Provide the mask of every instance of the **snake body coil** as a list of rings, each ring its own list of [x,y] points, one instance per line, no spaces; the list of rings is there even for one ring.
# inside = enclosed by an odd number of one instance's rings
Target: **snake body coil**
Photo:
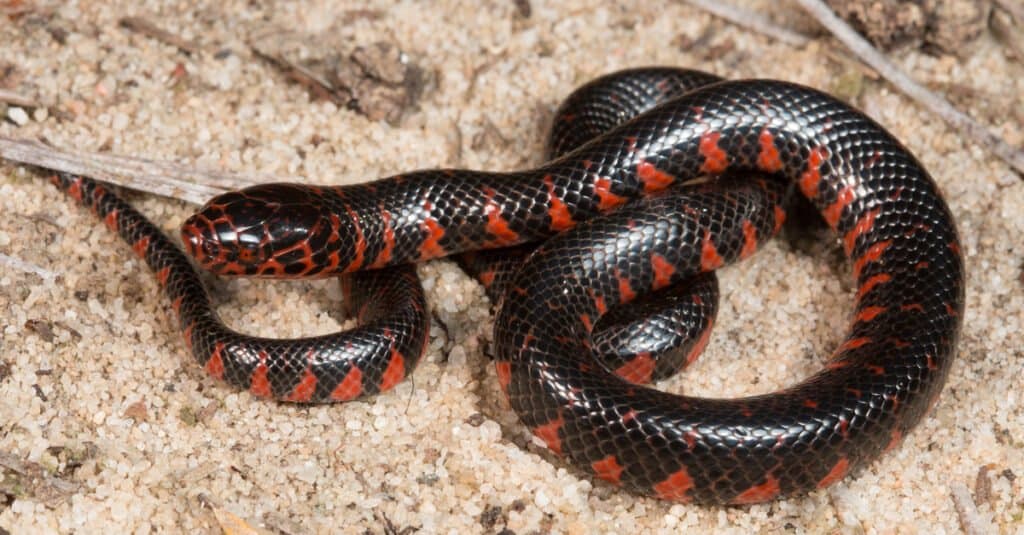
[[[958,238],[950,211],[922,165],[882,127],[842,102],[808,87],[773,80],[722,81],[694,71],[640,69],[607,76],[577,91],[555,117],[551,161],[533,170],[503,173],[456,170],[423,170],[356,186],[323,187],[274,184],[215,197],[182,227],[186,249],[202,266],[222,274],[270,276],[321,276],[394,266],[462,252],[548,239],[504,285],[508,285],[495,321],[496,373],[514,411],[551,449],[597,477],[637,492],[683,502],[753,503],[829,485],[894,445],[919,421],[939,393],[952,364],[963,314],[964,276]],[[774,207],[791,184],[812,202],[839,238],[852,264],[857,288],[851,330],[817,375],[774,394],[727,400],[676,396],[633,384],[655,378],[655,361],[632,361],[627,374],[595,356],[595,326],[608,311],[657,290],[748,256],[781,225],[782,212]],[[258,392],[298,401],[344,400],[394,384],[394,352],[400,355],[404,375],[426,338],[397,329],[425,325],[414,312],[379,336],[385,356],[342,367],[316,367],[308,345],[224,359],[229,344],[198,304],[201,286],[175,275],[187,262],[151,260],[176,304],[193,351],[210,372]],[[740,173],[768,175],[768,179],[727,177],[692,187],[679,186],[694,177]],[[126,237],[135,245],[155,230],[147,229]],[[385,275],[414,285],[412,273]],[[421,298],[412,297],[407,310],[423,310]],[[115,229],[126,226],[115,214]]]

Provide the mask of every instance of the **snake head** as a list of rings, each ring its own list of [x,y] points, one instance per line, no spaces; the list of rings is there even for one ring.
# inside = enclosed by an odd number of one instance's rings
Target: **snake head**
[[[203,268],[220,275],[244,275],[277,278],[287,278],[312,275],[317,268],[317,259],[325,253],[317,250],[316,243],[322,248],[331,232],[338,230],[323,208],[322,196],[317,194],[314,187],[283,183],[260,185],[220,195],[212,199],[182,224],[181,235],[186,251]]]

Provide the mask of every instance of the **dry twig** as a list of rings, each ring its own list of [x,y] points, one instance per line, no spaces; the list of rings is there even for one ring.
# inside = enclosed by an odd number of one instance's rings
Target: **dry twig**
[[[57,277],[56,273],[26,261],[19,258],[0,253],[0,266],[28,273],[34,274],[45,280],[53,280]]]
[[[34,140],[12,138],[0,136],[0,157],[14,162],[38,166],[58,171],[79,174],[132,189],[199,204],[220,193],[249,186],[258,183],[289,180],[285,177],[269,175],[244,175],[140,158],[55,148]]]
[[[158,27],[146,19],[139,17],[123,17],[119,22],[122,27],[148,36],[176,47],[182,51],[189,54],[193,54],[199,51],[199,47],[195,42],[187,40],[179,36]]]
[[[760,14],[738,7],[709,0],[685,0],[690,4],[734,24],[795,46],[801,47],[811,42],[812,38],[803,34],[776,24]],[[879,74],[867,65],[854,59],[832,46],[824,46],[820,51],[834,61],[853,67],[861,71],[863,75],[873,80],[880,79]]]
[[[7,90],[0,88],[0,102],[6,103],[15,106],[26,108],[35,108],[40,106],[38,102],[36,102],[29,98],[9,90]]]
[[[1011,14],[1018,24],[1024,24],[1024,4],[1023,4],[1009,0],[994,0],[994,3],[1007,12]]]
[[[1024,151],[1012,146],[979,122],[955,108],[944,98],[930,91],[912,79],[873,47],[820,0],[796,0],[799,4],[863,61],[877,71],[891,83],[904,93],[938,115],[949,124],[964,133],[967,138],[975,141],[1001,158],[1024,176]]]
[[[1013,53],[1019,61],[1024,61],[1024,37],[1018,28],[1024,27],[1024,7],[1016,8],[1023,13],[1016,15],[1008,9],[993,9],[989,23],[993,34],[1000,41],[1011,49]]]
[[[995,528],[983,517],[979,513],[968,488],[962,483],[957,482],[952,485],[951,490],[951,497],[962,528],[967,535],[978,535],[990,533],[995,533]]]
[[[315,72],[289,60],[282,56],[264,50],[255,44],[250,43],[251,50],[258,56],[280,70],[288,77],[304,87],[317,99],[328,100],[339,106],[344,106],[348,100],[339,95],[332,84]]]
[[[799,47],[806,45],[811,38],[774,23],[759,13],[728,5],[716,0],[687,0],[688,3],[742,27],[766,34],[783,42]]]

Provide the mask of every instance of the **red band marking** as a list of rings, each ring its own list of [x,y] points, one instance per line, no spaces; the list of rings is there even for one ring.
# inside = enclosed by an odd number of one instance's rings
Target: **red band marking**
[[[699,355],[703,353],[709,341],[711,333],[713,329],[714,320],[709,320],[707,327],[702,332],[696,343],[694,345],[690,350],[686,357],[685,364],[687,366],[697,359]]]
[[[618,281],[620,303],[624,303],[632,301],[636,295],[631,286],[629,279],[621,274],[617,269],[615,275]]]
[[[765,172],[777,172],[782,169],[782,164],[777,147],[776,148],[773,134],[765,127],[759,135],[759,139],[760,151],[758,157],[758,167]]]
[[[848,459],[844,457],[839,459],[830,470],[828,474],[821,479],[817,484],[817,488],[820,489],[828,486],[842,479],[847,474],[849,467],[849,463]]]
[[[741,260],[750,257],[757,249],[757,238],[756,229],[752,223],[747,219],[742,222],[744,238],[744,244],[739,257]]]
[[[213,352],[205,364],[204,368],[209,375],[217,379],[223,379],[224,367],[222,356],[222,352],[224,348],[224,344],[221,342],[217,342]],[[191,332],[192,326],[190,325],[186,332],[186,339],[189,340],[189,344],[191,347]]]
[[[172,303],[172,308],[176,314],[180,314],[180,309],[183,302],[184,296],[180,296],[176,298],[175,298],[173,302]]]
[[[894,428],[890,434],[890,440],[886,447],[884,448],[884,452],[888,452],[896,448],[899,444],[903,438],[903,434],[901,430]]]
[[[786,213],[782,207],[778,205],[775,205],[774,208],[775,224],[773,230],[773,236],[777,234],[781,229],[786,219]]]
[[[272,392],[271,385],[267,375],[268,371],[268,367],[266,363],[267,355],[265,352],[259,352],[259,361],[250,378],[250,386],[249,391],[254,395],[258,397],[272,397]]]
[[[902,349],[908,347],[912,344],[895,337],[890,337],[887,341],[893,345],[894,347]]]
[[[595,308],[599,316],[603,316],[607,311],[607,306],[603,295],[599,295],[595,293],[592,289],[588,289],[588,292],[593,300]]]
[[[318,381],[317,377],[313,374],[311,369],[307,367],[302,378],[285,400],[299,402],[309,402],[315,393]]]
[[[879,150],[874,150],[869,158],[864,161],[864,167],[870,168],[876,165],[881,159],[882,154]],[[902,191],[902,186],[896,191],[896,196],[898,197],[900,191]]]
[[[118,232],[118,228],[119,226],[117,221],[118,211],[115,209],[109,212],[104,218],[104,222],[109,229],[114,232]]]
[[[692,478],[689,475],[685,465],[677,471],[668,476],[666,479],[654,485],[653,489],[658,496],[663,499],[677,502],[686,503],[690,502],[693,498],[686,494],[694,485]]]
[[[588,333],[592,332],[593,328],[592,322],[589,314],[582,314],[579,316],[581,322],[585,328]]]
[[[548,192],[549,207],[548,211],[551,222],[550,228],[554,231],[562,231],[571,228],[576,224],[572,217],[567,205],[557,196],[551,175],[546,175],[543,180]]]
[[[629,382],[637,384],[646,384],[650,383],[656,363],[649,352],[641,352],[636,355],[629,361],[614,371],[615,374]]]
[[[891,276],[887,274],[881,273],[869,277],[859,288],[856,295],[856,300],[859,301],[876,286],[879,284],[885,283],[891,280]]]
[[[823,217],[832,229],[836,229],[840,218],[844,209],[855,199],[855,189],[851,186],[846,186],[838,192],[836,200],[822,211]]]
[[[477,278],[485,288],[489,288],[493,284],[496,274],[494,270],[488,270],[478,274]]]
[[[157,280],[161,287],[167,287],[167,282],[171,272],[169,266],[166,266],[158,270],[155,274],[157,279]]]
[[[546,443],[547,447],[557,454],[562,456],[562,447],[561,440],[559,436],[559,431],[564,424],[564,417],[560,415],[557,419],[550,421],[549,423],[540,425],[533,429],[534,435],[540,438]]]
[[[644,185],[644,191],[649,193],[661,190],[675,182],[676,178],[669,174],[657,169],[654,165],[646,161],[642,161],[637,164],[637,175]]]
[[[875,208],[864,215],[859,219],[851,230],[843,238],[845,251],[848,257],[854,248],[857,239],[862,235],[870,231],[874,224],[876,218],[880,211],[880,208]]]
[[[336,250],[328,255],[327,265],[322,272],[337,272],[338,267],[340,263],[340,252]]]
[[[901,305],[900,309],[907,312],[911,311],[924,312],[924,307],[919,303],[911,303],[909,304],[905,304]]]
[[[620,478],[623,468],[618,462],[614,455],[610,454],[599,461],[592,462],[591,466],[596,476],[597,477],[617,485],[621,484]]]
[[[671,282],[671,276],[675,273],[675,269],[664,257],[652,253],[651,258],[652,267],[654,274],[652,289],[655,290],[668,286]]]
[[[595,177],[594,192],[599,199],[598,208],[602,211],[607,211],[623,204],[628,200],[626,198],[615,194],[610,191],[611,187],[611,180],[607,178]]]
[[[342,380],[335,386],[330,395],[331,399],[338,401],[348,401],[356,398],[362,394],[362,372],[360,368],[352,366]]]
[[[886,240],[873,245],[858,259],[854,262],[854,279],[859,279],[861,272],[868,262],[874,262],[880,259],[885,250],[891,245],[892,240]]]
[[[698,436],[696,432],[689,430],[684,433],[683,438],[687,445],[688,449],[693,450],[697,444]],[[689,410],[690,407],[688,403],[680,407],[684,410]]]
[[[806,171],[801,175],[800,182],[800,187],[803,194],[809,199],[813,199],[817,198],[819,185],[821,180],[820,167],[825,160],[827,153],[824,147],[816,147],[809,152]]]
[[[803,403],[803,406],[807,408],[814,409],[818,408],[819,405],[817,401],[810,399],[805,399]]]
[[[142,237],[132,245],[132,248],[139,257],[144,259],[146,255],[150,241],[149,237]]]
[[[731,501],[732,504],[747,504],[758,503],[770,500],[779,495],[781,489],[778,480],[770,474],[766,476],[766,481],[759,485],[753,486],[742,492]]]
[[[721,136],[720,132],[708,131],[701,135],[698,149],[704,160],[701,169],[702,173],[715,174],[719,174],[725,171],[728,166],[728,158],[726,152],[719,147],[718,143]]]
[[[82,187],[82,179],[79,177],[73,180],[68,186],[66,190],[67,194],[80,203],[83,202]]]
[[[710,230],[705,230],[702,243],[701,260],[701,269],[706,272],[716,269],[724,264],[724,261],[720,255],[711,239]]]
[[[183,333],[183,337],[187,347],[190,352],[192,352],[193,348],[192,336],[195,323],[194,321],[184,329]]]
[[[392,348],[388,365],[382,375],[380,386],[380,391],[383,392],[391,389],[403,379],[405,375],[405,360],[402,354],[397,349]]]
[[[850,339],[845,342],[836,349],[836,353],[840,353],[861,347],[871,342],[871,338],[867,337],[861,337],[857,338]]]
[[[484,209],[487,218],[486,229],[495,239],[493,243],[496,246],[501,246],[513,244],[519,240],[519,235],[510,228],[508,220],[504,218],[501,208],[494,199],[496,192],[492,189],[484,186],[483,190],[486,197],[486,203]]]
[[[872,320],[880,314],[886,311],[886,307],[878,306],[869,306],[860,310],[855,317],[855,322],[868,322]]]
[[[444,256],[446,252],[439,242],[441,238],[445,235],[445,231],[435,219],[428,218],[423,221],[422,226],[427,235],[420,247],[420,260],[425,260]]]
[[[495,366],[499,383],[503,391],[507,393],[507,390],[511,380],[511,363],[508,361],[496,361]]]

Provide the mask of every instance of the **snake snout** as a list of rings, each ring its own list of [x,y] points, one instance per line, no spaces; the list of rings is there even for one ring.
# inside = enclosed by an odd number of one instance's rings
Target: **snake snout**
[[[320,216],[306,187],[288,184],[266,184],[228,193],[213,198],[201,209],[186,220],[182,226],[181,233],[186,250],[203,268],[222,275],[253,275],[273,277],[289,276],[308,265],[305,259],[297,258],[289,244],[305,243],[318,226]]]

